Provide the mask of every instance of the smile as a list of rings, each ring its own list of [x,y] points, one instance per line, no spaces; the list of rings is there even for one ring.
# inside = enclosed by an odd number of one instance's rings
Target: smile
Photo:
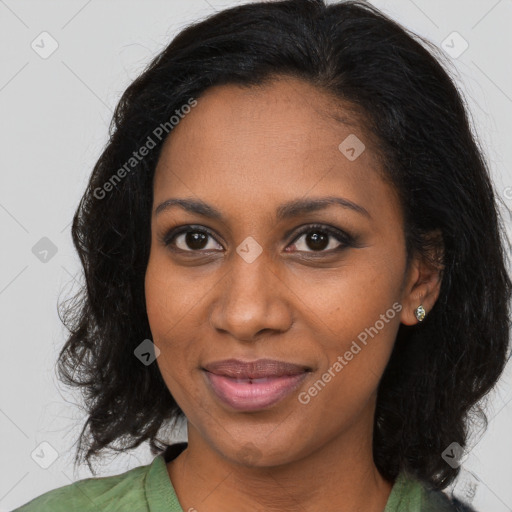
[[[223,375],[218,375],[207,371],[203,371],[209,388],[215,395],[220,400],[234,409],[242,411],[255,411],[270,407],[283,399],[297,389],[310,372],[304,371],[298,374],[255,378],[236,378]]]

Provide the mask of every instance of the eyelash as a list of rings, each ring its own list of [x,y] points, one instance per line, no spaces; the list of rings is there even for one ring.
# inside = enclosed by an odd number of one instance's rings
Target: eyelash
[[[334,249],[315,251],[296,251],[303,253],[315,255],[330,254],[340,251],[348,247],[357,247],[357,242],[356,238],[342,231],[326,225],[318,224],[311,224],[301,228],[289,245],[294,244],[300,239],[302,235],[312,232],[318,231],[332,237],[342,244]],[[208,228],[191,225],[187,225],[171,229],[162,237],[161,241],[166,247],[171,245],[175,238],[182,234],[189,232],[200,233],[204,233],[215,239],[218,244],[221,245],[216,239],[214,235]],[[209,252],[209,250],[186,250],[172,247],[171,250],[183,253],[193,253]]]

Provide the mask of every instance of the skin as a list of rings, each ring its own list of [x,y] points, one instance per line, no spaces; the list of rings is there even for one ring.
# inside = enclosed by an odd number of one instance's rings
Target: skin
[[[188,448],[166,466],[183,509],[201,512],[268,511],[383,512],[392,487],[377,470],[372,457],[372,436],[377,386],[388,361],[400,323],[416,325],[414,310],[421,302],[428,314],[439,295],[440,273],[416,256],[407,267],[401,208],[393,188],[381,178],[378,157],[364,131],[334,99],[299,79],[283,77],[261,87],[217,86],[207,90],[166,140],[155,174],[153,211],[170,197],[202,200],[222,212],[223,220],[211,219],[175,206],[151,217],[152,243],[145,284],[147,310],[154,343],[161,350],[157,363],[168,388],[188,419]],[[265,357],[306,365],[313,369],[299,388],[273,407],[253,412],[238,412],[219,401],[207,386],[201,366],[209,362],[232,358],[251,360]],[[299,393],[307,391],[348,349],[360,333],[377,322],[395,302],[403,306],[330,382],[307,405],[298,400]],[[278,221],[275,210],[286,201],[327,196],[343,197],[366,209],[370,216],[336,205]],[[356,236],[360,246],[333,250],[344,243],[330,235],[320,250],[308,240],[308,233],[297,235],[299,227],[313,223],[330,226]],[[189,246],[179,234],[168,247],[161,240],[171,228],[191,224],[212,230],[203,245]],[[358,158],[351,162],[337,147],[350,134],[355,134],[367,147]],[[249,235],[263,248],[261,254],[250,264],[235,251]],[[327,115],[335,108],[350,125]],[[183,252],[172,252],[173,245]]]

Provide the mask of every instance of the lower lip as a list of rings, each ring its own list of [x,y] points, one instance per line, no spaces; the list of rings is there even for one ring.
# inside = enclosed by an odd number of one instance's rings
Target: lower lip
[[[296,389],[305,378],[308,372],[304,372],[294,375],[270,378],[264,380],[258,379],[254,379],[251,384],[248,380],[239,380],[205,371],[206,376],[211,388],[222,401],[237,410],[251,411],[263,409],[272,405],[280,401]]]

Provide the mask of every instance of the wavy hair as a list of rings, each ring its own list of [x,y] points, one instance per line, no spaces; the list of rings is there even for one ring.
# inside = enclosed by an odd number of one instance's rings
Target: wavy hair
[[[144,145],[156,128],[169,120],[176,111],[210,87],[225,84],[256,86],[279,76],[291,76],[308,82],[358,112],[364,129],[374,137],[385,174],[397,191],[404,215],[407,254],[429,254],[442,243],[442,281],[439,299],[423,323],[412,326],[400,325],[392,355],[379,384],[374,424],[373,452],[375,464],[384,477],[393,481],[403,469],[441,490],[454,480],[459,470],[448,465],[440,455],[454,441],[465,447],[473,418],[488,421],[479,402],[496,385],[509,356],[509,303],[512,284],[507,269],[506,236],[487,164],[470,124],[464,98],[438,57],[436,46],[407,30],[364,1],[348,1],[328,5],[322,0],[288,0],[269,2],[254,2],[221,11],[182,30],[150,63],[122,95],[111,122],[109,140],[95,166],[73,218],[72,237],[83,267],[85,283],[76,295],[59,306],[59,315],[70,333],[56,363],[60,380],[81,390],[88,416],[79,437],[74,463],[85,460],[94,474],[90,459],[106,449],[126,451],[148,441],[153,454],[161,453],[169,446],[160,436],[162,428],[185,417],[165,384],[156,364],[143,365],[132,352],[151,333],[145,305],[144,280],[150,249],[154,173],[165,136],[145,157],[132,162],[133,152]],[[114,184],[111,177],[130,161],[133,168]]]

